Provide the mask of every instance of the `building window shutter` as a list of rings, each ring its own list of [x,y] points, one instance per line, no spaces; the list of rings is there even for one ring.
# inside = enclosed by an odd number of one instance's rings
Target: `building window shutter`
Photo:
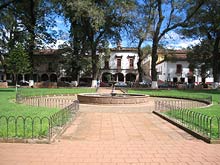
[[[176,67],[176,72],[177,74],[181,74],[182,72],[182,65],[181,64],[177,64]]]

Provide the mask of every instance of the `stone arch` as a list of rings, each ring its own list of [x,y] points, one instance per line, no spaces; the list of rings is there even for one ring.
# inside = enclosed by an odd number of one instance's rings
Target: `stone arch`
[[[41,81],[48,81],[49,80],[49,76],[46,74],[42,74],[41,77]]]
[[[107,82],[111,81],[112,75],[112,74],[108,72],[104,72],[102,75],[102,82],[106,82],[107,84]]]
[[[51,74],[50,77],[50,81],[53,82],[57,82],[57,75],[55,74]]]
[[[126,73],[126,81],[133,82],[135,82],[136,78],[136,75],[132,73],[128,73],[127,75]]]
[[[120,81],[124,82],[124,75],[121,73],[116,73],[115,75],[115,79],[116,81]]]

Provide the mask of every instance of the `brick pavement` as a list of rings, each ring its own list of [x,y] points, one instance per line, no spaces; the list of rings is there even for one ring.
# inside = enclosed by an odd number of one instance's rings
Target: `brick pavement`
[[[0,143],[0,165],[22,164],[20,165],[31,164],[53,164],[94,165],[100,165],[104,164],[109,165],[131,165],[154,164],[220,164],[220,145],[208,144],[194,138],[183,131],[170,124],[156,116],[150,113],[151,109],[147,108],[145,109],[141,106],[134,105],[124,106],[106,106],[84,105],[80,105],[80,111],[79,115],[69,128],[66,131],[57,141],[51,144],[18,144]]]

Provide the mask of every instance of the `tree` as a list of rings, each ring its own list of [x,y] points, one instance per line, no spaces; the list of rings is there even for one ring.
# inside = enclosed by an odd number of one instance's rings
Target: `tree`
[[[30,58],[31,66],[33,66],[33,55],[34,49],[41,47],[47,43],[51,43],[54,42],[53,36],[52,32],[48,30],[48,27],[52,27],[53,26],[55,22],[51,13],[53,8],[52,9],[52,5],[50,1],[38,0],[29,0],[27,1],[22,1],[19,3],[17,3],[10,8],[13,13],[17,19],[23,26],[22,28],[23,32],[26,32],[27,39],[26,41],[26,45],[28,52]]]
[[[154,13],[153,7],[154,5],[153,0],[149,0],[139,1],[140,0],[136,1],[136,5],[135,9],[131,12],[131,20],[132,24],[128,30],[129,30],[130,38],[132,38],[132,42],[133,42],[137,43],[138,55],[138,62],[137,62],[139,78],[138,81],[141,82],[142,82],[144,74],[144,71],[141,64],[142,64],[142,62],[149,52],[143,51],[142,46],[144,42],[148,39],[149,35],[150,28],[152,24],[152,22],[154,18]]]
[[[25,74],[29,72],[30,72],[30,63],[28,54],[27,54],[22,45],[19,44],[19,45],[15,47],[15,48],[10,51],[9,55],[6,60],[6,64],[8,69],[8,73],[9,73],[13,74],[14,78],[14,79],[17,85],[17,75],[20,74],[24,75]]]
[[[16,43],[23,43],[25,44],[26,37],[26,33],[23,31],[21,23],[19,22],[13,13],[13,11],[7,8],[9,8],[10,7],[6,8],[0,13],[0,59],[2,66],[4,70],[4,80],[6,80],[6,76],[7,68],[5,64],[5,60],[8,55],[8,54],[14,47]]]
[[[210,74],[209,71],[212,65],[212,52],[211,54],[212,46],[205,40],[201,42],[201,44],[193,46],[190,48],[188,53],[187,54],[187,60],[190,64],[189,63],[189,68],[193,71],[195,71],[196,68],[199,71],[200,75],[202,78],[202,82],[205,83],[205,78],[211,75]]]
[[[126,12],[132,5],[133,0],[127,1],[120,1],[116,0],[112,1],[100,1],[88,0],[82,1],[78,0],[74,1],[69,0],[63,2],[64,9],[66,13],[65,15],[68,17],[71,23],[71,33],[73,41],[74,54],[79,54],[79,51],[82,56],[86,49],[89,54],[91,54],[92,59],[91,64],[92,62],[92,74],[93,82],[92,86],[96,86],[98,77],[99,69],[98,65],[99,61],[98,48],[103,41],[107,41],[112,39],[116,40],[120,40],[120,30],[128,21],[126,18]]]
[[[6,8],[13,3],[17,1],[18,0],[2,0],[0,3],[0,11]]]
[[[156,64],[158,57],[157,53],[158,49],[158,45],[161,39],[170,31],[176,29],[180,27],[187,27],[189,20],[193,17],[204,2],[199,0],[195,1],[175,0],[164,1],[160,0],[155,0],[154,3],[153,8],[155,12],[152,12],[155,14],[151,30],[152,40],[152,59],[151,68],[152,84],[152,88],[157,88],[157,75]]]
[[[199,9],[198,13],[194,15],[193,19],[191,19],[189,27],[183,31],[183,34],[188,37],[193,38],[201,38],[202,42],[200,44],[201,46],[208,45],[208,48],[206,48],[207,53],[211,55],[211,63],[213,72],[214,82],[219,82],[220,80],[220,54],[219,50],[220,46],[220,23],[219,25],[220,19],[220,9],[219,11],[220,6],[220,2],[216,0],[212,0],[205,2],[205,3],[202,8]]]

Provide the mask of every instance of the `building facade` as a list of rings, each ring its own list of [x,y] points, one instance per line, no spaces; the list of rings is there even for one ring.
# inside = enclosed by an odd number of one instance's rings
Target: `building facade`
[[[156,67],[158,74],[158,80],[162,82],[184,83],[196,83],[202,82],[202,79],[199,72],[199,69],[195,69],[194,71],[190,70],[189,66],[189,62],[187,60],[187,51],[185,50],[172,50],[174,51],[159,52],[158,55],[159,58],[158,59]],[[209,83],[213,82],[213,78],[212,78],[211,74],[209,74],[210,76],[206,78],[205,82]]]
[[[33,71],[34,73],[33,78],[34,82],[46,81],[53,82],[57,82],[62,73],[61,74],[62,59],[61,52],[63,50],[55,50],[50,49],[46,50],[42,50],[36,51],[34,52],[33,61],[33,66],[34,70]]]
[[[116,81],[119,82],[135,82],[138,77],[138,72],[137,68],[138,56],[137,49],[135,48],[125,48],[118,46],[119,47],[110,49],[110,55],[108,59],[105,59],[101,60],[100,80],[102,82]]]

